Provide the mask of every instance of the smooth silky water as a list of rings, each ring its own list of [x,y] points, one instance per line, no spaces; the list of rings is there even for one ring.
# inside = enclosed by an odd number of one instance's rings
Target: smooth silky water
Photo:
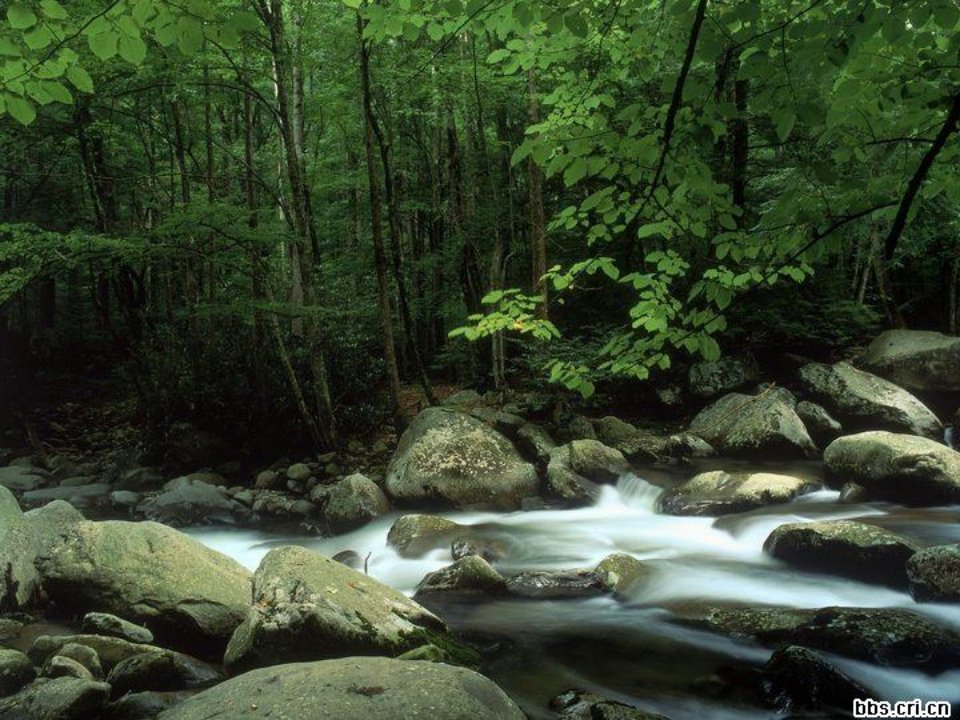
[[[441,514],[461,524],[475,526],[472,535],[494,539],[506,549],[506,558],[495,566],[506,575],[524,570],[588,569],[613,552],[626,552],[647,563],[653,572],[624,599],[598,598],[563,600],[497,600],[429,606],[453,627],[495,650],[484,670],[534,718],[552,717],[546,703],[560,692],[572,688],[588,690],[681,720],[688,718],[771,718],[777,714],[761,708],[749,694],[720,694],[760,667],[771,655],[768,649],[676,624],[675,617],[711,606],[777,606],[803,608],[842,606],[909,608],[960,631],[960,605],[916,604],[907,593],[842,578],[795,571],[763,554],[762,544],[771,531],[783,523],[864,517],[925,545],[960,541],[960,507],[917,510],[877,503],[850,505],[837,503],[839,493],[825,490],[807,494],[788,504],[721,518],[673,517],[654,512],[662,488],[633,475],[625,475],[616,486],[605,486],[597,503],[589,508],[502,513],[474,512]],[[369,557],[368,574],[411,595],[424,575],[452,563],[449,550],[438,550],[420,559],[401,559],[386,543],[387,532],[399,514],[391,514],[351,533],[328,539],[239,529],[196,529],[191,535],[253,569],[271,548],[286,544],[302,545],[329,556],[348,549]],[[887,699],[948,699],[960,706],[960,669],[932,676],[913,671],[890,669],[842,658],[832,658],[840,668]]]

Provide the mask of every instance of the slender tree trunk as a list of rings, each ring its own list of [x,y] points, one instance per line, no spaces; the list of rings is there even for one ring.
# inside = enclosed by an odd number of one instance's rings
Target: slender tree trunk
[[[405,427],[401,399],[401,393],[395,346],[386,253],[383,240],[381,192],[376,167],[374,144],[374,122],[370,88],[369,47],[363,37],[364,23],[358,11],[356,20],[359,50],[362,102],[364,117],[366,161],[368,178],[373,241],[385,366],[394,424],[399,436]]]
[[[543,195],[543,172],[531,154],[528,159],[530,219],[531,252],[532,260],[532,280],[533,294],[543,299],[537,307],[536,316],[542,319],[548,319],[548,288],[543,276],[547,273],[546,222]],[[531,126],[541,123],[541,113],[537,75],[535,68],[528,70],[528,115]]]

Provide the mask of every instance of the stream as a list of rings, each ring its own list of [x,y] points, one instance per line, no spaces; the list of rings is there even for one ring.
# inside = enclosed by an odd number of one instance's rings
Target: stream
[[[770,657],[770,649],[676,624],[676,617],[709,606],[775,606],[805,608],[840,606],[909,608],[946,626],[960,629],[960,605],[916,604],[907,593],[832,576],[804,573],[788,567],[762,553],[763,542],[774,528],[788,522],[865,518],[925,545],[960,542],[960,506],[919,510],[881,503],[839,504],[839,492],[824,490],[804,495],[791,503],[720,518],[657,515],[655,508],[664,477],[624,475],[615,486],[605,486],[596,504],[586,508],[508,513],[474,512],[441,513],[506,547],[506,559],[494,564],[505,575],[525,570],[553,570],[592,567],[612,552],[626,552],[647,563],[654,572],[623,599],[505,600],[429,606],[454,628],[501,648],[483,669],[533,718],[554,718],[547,702],[567,688],[584,689],[678,719],[778,717],[749,696],[721,695],[724,680],[760,667]],[[413,560],[401,558],[385,544],[388,530],[400,514],[391,514],[346,535],[322,538],[231,528],[207,528],[190,531],[196,539],[254,569],[270,548],[295,543],[329,556],[350,549],[369,559],[368,574],[410,595],[424,576],[453,562],[447,549]],[[885,699],[946,699],[960,705],[960,668],[933,677],[913,670],[891,669],[831,656],[837,666]]]

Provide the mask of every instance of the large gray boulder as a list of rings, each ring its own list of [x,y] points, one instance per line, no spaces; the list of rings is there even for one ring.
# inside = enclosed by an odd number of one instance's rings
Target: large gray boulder
[[[506,592],[506,580],[485,560],[477,555],[468,555],[446,567],[428,574],[417,587],[415,599],[425,602],[435,598],[440,599],[470,599],[478,597],[492,597]]]
[[[466,531],[466,527],[446,518],[437,515],[423,514],[407,514],[398,518],[388,532],[387,544],[395,549],[400,556],[406,558],[419,558],[433,550],[450,546],[451,541],[460,533]]]
[[[473,671],[439,663],[370,657],[351,657],[324,661],[282,665],[252,671],[214,687],[161,714],[157,720],[258,720],[265,717],[292,718],[299,720],[412,720],[417,717],[438,720],[524,720],[525,715],[493,682]]]
[[[852,521],[826,521],[784,524],[775,529],[766,540],[763,548],[774,557],[801,569],[838,575],[866,582],[906,589],[907,583],[906,564],[917,550],[916,546],[895,533],[873,525]]]
[[[244,621],[231,638],[224,657],[225,666],[233,672],[290,662],[359,655],[398,655],[438,638],[448,641],[446,627],[440,619],[401,593],[334,560],[300,547],[286,546],[269,551],[254,575],[253,601]]]
[[[873,697],[869,690],[845,674],[820,653],[801,646],[789,645],[774,652],[764,669],[761,687],[763,697],[769,705],[786,714],[801,709],[819,711],[830,709],[840,711],[845,717],[855,700]]]
[[[890,330],[879,335],[870,345],[861,359],[862,365],[868,370],[912,392],[927,393],[960,391],[960,337],[948,336],[937,332],[906,330]]]
[[[60,677],[53,679],[42,679],[36,681],[16,694],[0,701],[0,718],[12,720],[88,720],[98,718],[109,700],[110,686],[106,683],[67,677]]]
[[[910,586],[910,592],[917,601],[960,602],[960,545],[946,545],[927,548],[913,555],[908,562],[906,568]]]
[[[559,501],[567,506],[572,507],[592,505],[600,495],[600,488],[595,482],[581,475],[574,470],[571,463],[570,444],[555,447],[550,453],[545,473],[545,492],[551,499]],[[597,441],[581,440],[573,442],[595,442]]]
[[[853,482],[863,486],[871,497],[917,506],[960,502],[960,453],[929,439],[917,436],[878,431],[842,437],[830,444],[824,454],[824,466],[829,476],[839,484]]]
[[[30,532],[15,498],[7,488],[0,486],[0,613],[18,610],[30,604],[34,597],[38,586],[38,576],[34,566],[35,551]]]
[[[933,412],[914,396],[902,388],[882,378],[857,369],[845,361],[831,365],[812,363],[799,369],[799,378],[804,391],[836,417],[847,431],[868,430],[888,430],[938,439],[942,438],[943,426]]]
[[[380,487],[369,478],[359,473],[355,473],[343,479],[326,489],[323,516],[334,530],[343,531],[362,526],[390,510],[389,502]]]
[[[17,650],[0,647],[0,698],[13,694],[32,681],[37,675],[33,664],[25,654]]]
[[[817,488],[819,483],[797,477],[768,473],[728,473],[724,471],[711,471],[699,474],[691,479],[667,490],[658,500],[658,509],[665,514],[676,515],[696,515],[717,516],[744,512],[769,505],[789,502],[801,494]]]
[[[403,434],[387,471],[386,488],[389,495],[400,503],[427,502],[455,508],[482,508],[513,510],[520,508],[523,499],[538,494],[538,475],[535,467],[524,460],[508,439],[482,422],[468,415],[435,406],[421,412]]]
[[[765,390],[754,396],[735,393],[726,395],[699,413],[691,423],[689,431],[714,447],[723,455],[734,457],[764,458],[769,457],[777,458],[813,456],[816,452],[816,448],[805,427],[795,411],[796,402],[792,395],[784,389],[774,388]]]
[[[233,499],[228,495],[225,488],[213,485],[198,477],[180,477],[167,482],[160,493],[141,502],[137,507],[137,511],[141,513],[148,519],[168,525],[181,527],[215,523],[233,523],[249,519],[251,513],[249,508]]]
[[[630,472],[630,466],[625,457],[619,450],[610,447],[597,440],[584,439],[571,441],[568,445],[570,467],[577,474],[594,482],[603,483],[614,483],[623,475]]]
[[[238,563],[167,526],[149,522],[135,523],[114,521],[100,522],[85,521],[72,526],[37,562],[44,588],[52,601],[62,610],[79,614],[94,611],[111,613],[143,625],[152,631],[161,644],[198,653],[207,657],[219,655],[233,631],[245,617],[250,601],[251,574]]]
[[[597,439],[606,445],[619,451],[629,460],[635,462],[657,462],[667,457],[671,450],[671,441],[657,436],[639,429],[627,422],[614,416],[606,416],[591,422]]]

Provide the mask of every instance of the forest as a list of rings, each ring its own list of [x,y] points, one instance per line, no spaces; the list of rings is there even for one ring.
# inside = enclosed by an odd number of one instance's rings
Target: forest
[[[623,718],[948,717],[960,701],[960,57],[959,0],[0,0],[0,720],[195,720],[211,718]]]

